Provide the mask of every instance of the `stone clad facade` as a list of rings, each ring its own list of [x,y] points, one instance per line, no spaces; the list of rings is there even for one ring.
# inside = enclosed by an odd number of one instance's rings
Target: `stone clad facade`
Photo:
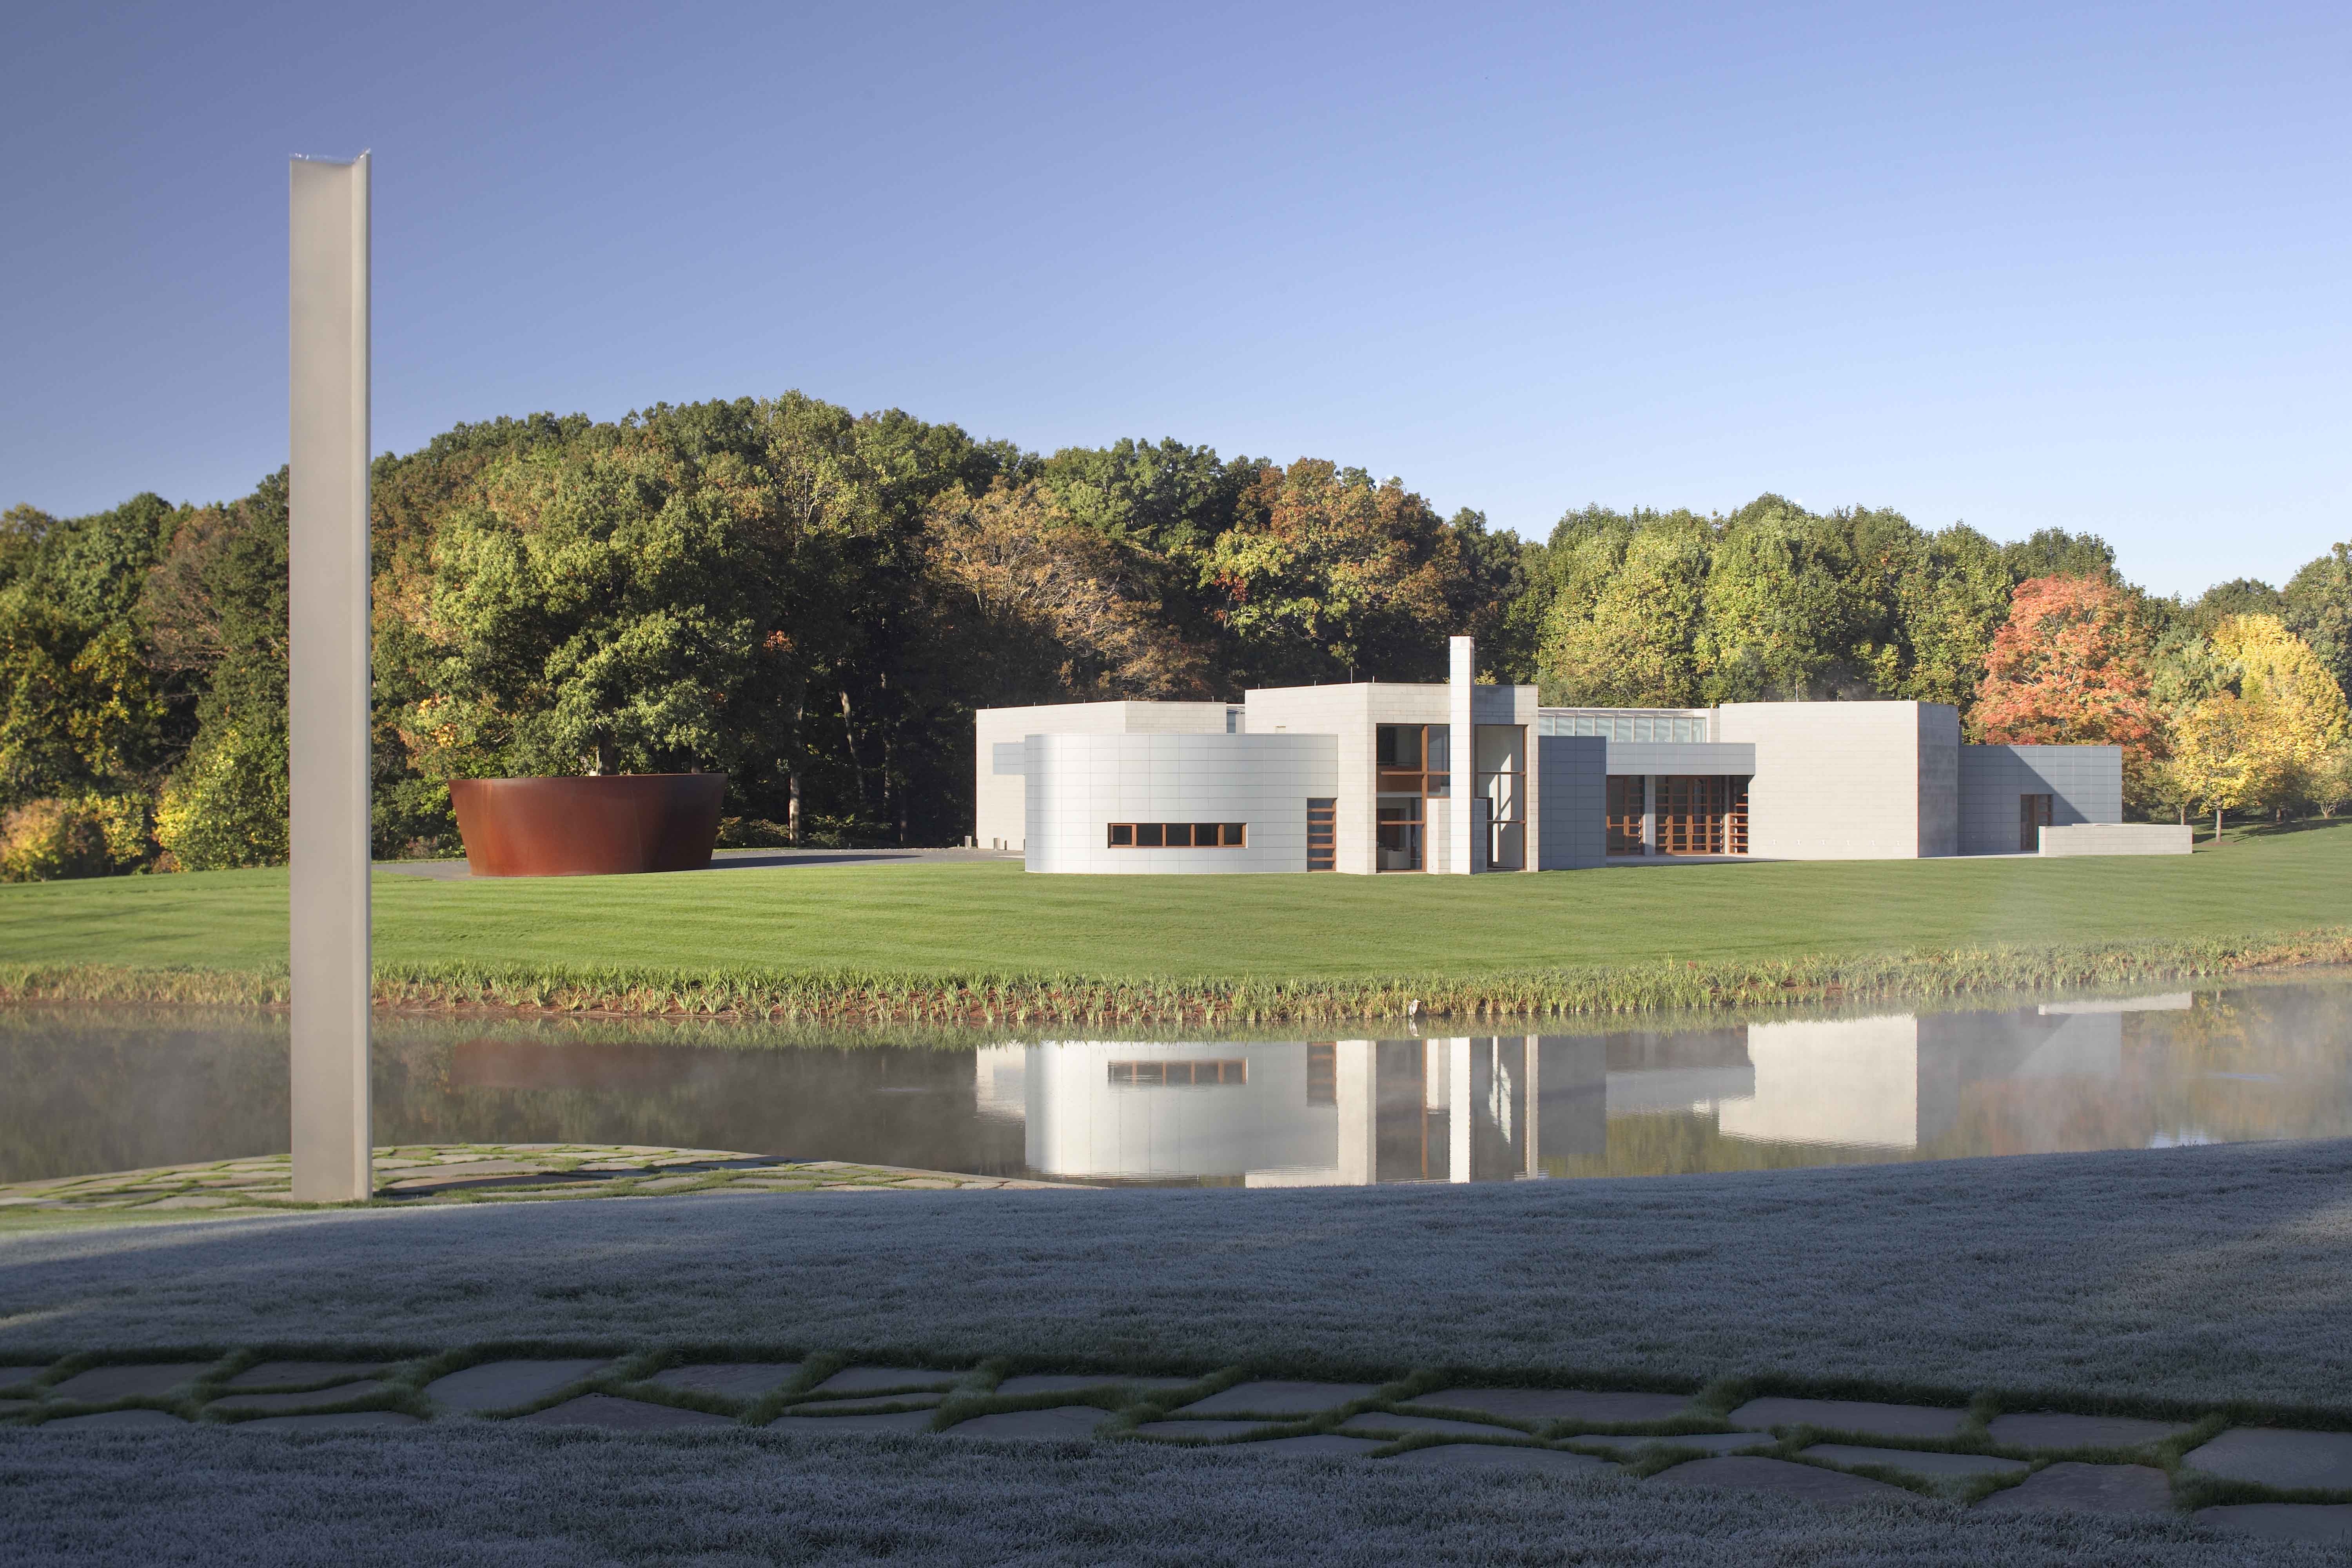
[[[2121,754],[2114,746],[1964,746],[1953,707],[1906,701],[1739,703],[1711,710],[1542,709],[1535,687],[1475,683],[1471,639],[1454,638],[1445,683],[1354,683],[1249,690],[1238,703],[1117,701],[981,710],[975,721],[975,844],[1021,852],[1031,871],[1097,874],[1409,871],[1444,874],[1562,869],[1663,858],[1865,859],[2000,853],[2174,853],[2187,847],[2179,834],[2041,832],[2122,823]]]

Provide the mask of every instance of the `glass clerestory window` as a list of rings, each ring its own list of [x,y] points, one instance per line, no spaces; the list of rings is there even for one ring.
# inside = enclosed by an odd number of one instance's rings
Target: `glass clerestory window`
[[[1246,847],[1247,830],[1245,823],[1130,823],[1107,825],[1108,847],[1160,848],[1164,847],[1210,848]]]

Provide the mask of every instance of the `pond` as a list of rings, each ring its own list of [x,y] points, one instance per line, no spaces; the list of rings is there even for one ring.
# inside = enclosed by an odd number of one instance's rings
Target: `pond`
[[[639,1142],[1092,1182],[1253,1186],[1638,1175],[2352,1134],[2352,977],[2331,974],[2149,995],[1913,1012],[1882,1006],[1633,1027],[1555,1024],[1544,1034],[1372,1038],[1078,1038],[995,1030],[906,1039],[797,1036],[751,1026],[380,1016],[373,1079],[377,1142]],[[0,1010],[0,1180],[12,1181],[283,1152],[287,1147],[287,1026],[282,1016],[22,1006]]]

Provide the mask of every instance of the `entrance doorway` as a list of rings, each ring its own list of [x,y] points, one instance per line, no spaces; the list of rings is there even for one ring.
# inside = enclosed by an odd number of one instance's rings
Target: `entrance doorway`
[[[2020,852],[2024,853],[2038,853],[2040,848],[2039,828],[2053,824],[2054,795],[2044,794],[2021,794],[2020,799]]]

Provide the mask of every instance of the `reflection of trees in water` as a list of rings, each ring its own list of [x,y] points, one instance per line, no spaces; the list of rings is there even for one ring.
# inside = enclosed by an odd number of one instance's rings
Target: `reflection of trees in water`
[[[2352,984],[2273,985],[2200,994],[2191,1009],[2180,1013],[2132,1015],[2126,1018],[2126,1049],[2147,1059],[2158,1100],[2158,1132],[2202,1132],[2217,1141],[2342,1135],[2352,1123]]]
[[[808,1158],[845,1158],[982,1172],[1021,1169],[1021,1128],[976,1114],[971,1051],[893,1046],[761,1048],[664,1044],[642,1032],[579,1043],[576,1034],[534,1022],[514,1028],[448,1020],[391,1020],[381,1027],[371,1057],[376,1142],[613,1142],[722,1148]],[[118,1014],[65,1008],[0,1008],[0,1181],[282,1152],[289,1147],[288,1024],[282,1014]]]
[[[1920,1157],[1908,1150],[1765,1142],[1723,1135],[1717,1128],[1714,1113],[1668,1110],[1610,1117],[1606,1126],[1606,1156],[1582,1154],[1540,1160],[1547,1175],[1568,1177],[1638,1176],[1887,1163]]]
[[[840,1158],[987,1173],[1022,1169],[1022,1129],[978,1115],[972,1052],[887,1047],[752,1050],[637,1044],[564,1045],[500,1039],[396,1041],[377,1050],[378,1142],[605,1142],[695,1146],[811,1159]]]
[[[163,1015],[128,1027],[115,1016],[72,1008],[0,1007],[0,1181],[14,1181],[285,1152],[288,1146],[287,1071],[288,1026],[284,1016],[252,1013]]]

